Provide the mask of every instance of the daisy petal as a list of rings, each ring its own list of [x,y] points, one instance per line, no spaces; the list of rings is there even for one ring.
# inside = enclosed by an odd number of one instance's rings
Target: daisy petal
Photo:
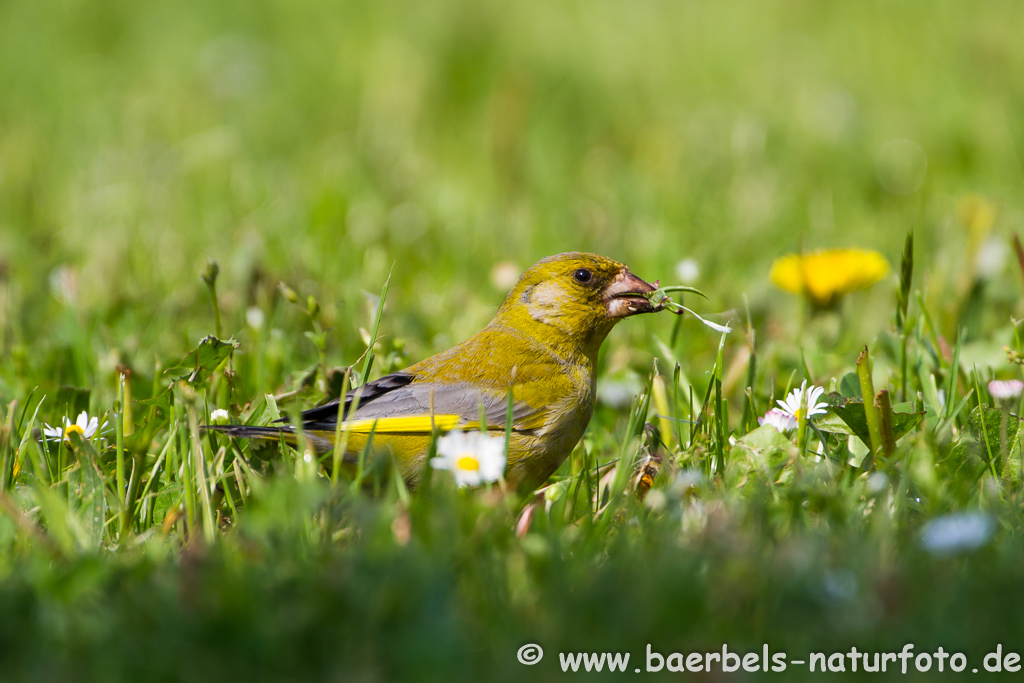
[[[720,325],[705,319],[690,309],[684,306],[679,307],[692,315],[705,325],[712,329],[724,334],[731,333],[732,329],[731,327]]]

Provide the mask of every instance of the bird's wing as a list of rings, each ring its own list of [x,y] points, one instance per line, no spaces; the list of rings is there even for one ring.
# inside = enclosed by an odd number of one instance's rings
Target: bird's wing
[[[350,432],[399,433],[430,433],[435,429],[447,431],[456,427],[480,429],[481,408],[488,428],[504,429],[508,407],[508,394],[480,387],[464,382],[443,383],[426,381],[416,383],[414,375],[396,373],[381,378],[362,387],[362,394],[354,411],[356,389],[345,395],[344,428]],[[338,406],[339,400],[321,406],[301,413],[303,429],[309,431],[333,431],[337,428]],[[513,398],[513,429],[520,431],[535,429],[543,424],[543,406],[536,408]]]
[[[413,374],[398,372],[380,378],[348,392],[344,399],[343,417],[347,417],[358,393],[360,405],[365,405],[379,397],[409,384],[416,378]],[[315,427],[321,423],[333,427],[337,421],[340,399],[336,398],[322,405],[302,412],[298,417],[306,428]],[[289,422],[287,417],[277,420],[276,422]]]

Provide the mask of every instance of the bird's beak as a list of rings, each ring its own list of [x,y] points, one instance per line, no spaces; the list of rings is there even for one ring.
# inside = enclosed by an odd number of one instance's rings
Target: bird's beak
[[[659,309],[643,295],[656,291],[656,286],[646,282],[632,274],[627,268],[623,267],[606,289],[603,297],[606,304],[608,317],[613,318],[620,318],[642,313],[653,312]]]

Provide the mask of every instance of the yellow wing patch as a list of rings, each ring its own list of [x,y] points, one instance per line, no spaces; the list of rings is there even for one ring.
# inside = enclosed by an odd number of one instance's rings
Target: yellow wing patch
[[[342,423],[342,430],[352,433],[373,433],[377,434],[414,433],[430,434],[435,429],[442,431],[448,431],[456,427],[460,419],[458,415],[424,415],[418,416],[368,419],[347,421]],[[472,427],[476,423],[467,423],[466,428]]]

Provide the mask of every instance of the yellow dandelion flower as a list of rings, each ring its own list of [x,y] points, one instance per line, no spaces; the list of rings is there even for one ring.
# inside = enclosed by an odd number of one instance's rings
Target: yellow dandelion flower
[[[974,194],[966,194],[957,201],[956,212],[961,223],[967,228],[972,240],[980,243],[990,233],[997,217],[997,210],[995,205],[982,195]]]
[[[774,284],[784,290],[807,296],[816,307],[825,308],[833,306],[845,295],[853,291],[870,287],[888,274],[890,265],[881,254],[875,251],[862,249],[833,249],[804,254],[789,254],[776,259],[771,266],[770,277]]]

